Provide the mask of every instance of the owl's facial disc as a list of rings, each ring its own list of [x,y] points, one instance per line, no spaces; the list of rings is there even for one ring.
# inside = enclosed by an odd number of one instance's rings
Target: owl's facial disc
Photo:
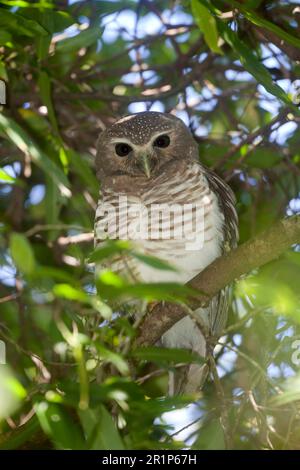
[[[98,140],[96,162],[97,177],[103,182],[104,178],[117,177],[127,178],[129,187],[133,181],[129,178],[137,178],[142,182],[143,180],[151,182],[162,173],[167,173],[170,168],[174,168],[184,162],[194,161],[198,160],[198,147],[189,131],[182,121],[172,115],[155,112],[143,112],[120,119],[107,129],[101,133]]]
[[[149,179],[158,168],[161,161],[166,158],[166,155],[164,149],[170,145],[171,141],[170,133],[160,133],[155,135],[146,144],[140,145],[136,144],[125,138],[121,139],[113,139],[112,141],[116,158],[118,159],[123,168],[124,173],[128,173],[137,176],[143,176]]]

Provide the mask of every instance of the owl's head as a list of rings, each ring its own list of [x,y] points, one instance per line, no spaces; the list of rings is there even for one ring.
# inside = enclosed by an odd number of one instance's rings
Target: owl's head
[[[197,145],[189,130],[181,120],[170,114],[155,112],[143,112],[123,117],[100,134],[97,145],[96,167],[98,179],[102,180],[106,177],[128,176],[141,179],[150,180],[158,175],[163,171],[168,170],[168,166],[185,161],[195,161],[198,157]]]

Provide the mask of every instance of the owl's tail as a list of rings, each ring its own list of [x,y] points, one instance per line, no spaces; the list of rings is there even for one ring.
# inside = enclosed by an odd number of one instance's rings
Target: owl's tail
[[[206,380],[208,374],[209,368],[207,364],[200,365],[196,364],[192,364],[187,366],[183,366],[179,368],[174,372],[169,372],[169,389],[168,391],[169,395],[192,394],[200,391]]]
[[[189,317],[184,317],[165,333],[161,339],[161,343],[164,347],[173,348],[181,348],[188,349],[193,351],[205,359],[207,353],[206,348],[206,342],[203,335],[193,320]],[[184,394],[191,394],[200,391],[207,377],[208,372],[208,368],[207,364],[193,364],[186,364],[169,373],[169,395]]]

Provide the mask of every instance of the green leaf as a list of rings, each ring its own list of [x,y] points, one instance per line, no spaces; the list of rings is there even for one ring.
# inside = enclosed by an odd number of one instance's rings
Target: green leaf
[[[45,173],[49,175],[58,186],[62,194],[70,196],[69,183],[67,178],[61,168],[58,167],[31,139],[24,129],[23,129],[12,119],[0,114],[0,129],[6,134],[10,141],[14,144],[23,152],[30,155],[32,159]]]
[[[89,262],[98,262],[98,263],[103,260],[112,256],[126,252],[130,250],[131,246],[129,242],[125,240],[118,240],[114,241],[110,240],[106,240],[108,241],[103,242],[103,246],[97,247],[92,253],[89,258]]]
[[[27,393],[23,386],[15,377],[11,376],[7,378],[6,379],[5,384],[8,390],[15,396],[17,400],[22,400],[27,397]],[[3,377],[2,379],[2,384],[3,382]]]
[[[13,177],[8,174],[2,169],[0,167],[0,178],[1,182],[6,182],[4,183],[12,184],[16,182],[16,178]]]
[[[119,255],[123,253],[133,257],[137,259],[143,263],[156,269],[177,272],[176,268],[166,261],[150,255],[146,255],[142,253],[132,250],[132,246],[129,241],[123,240],[108,240],[103,242],[103,246],[97,247],[90,256],[89,259],[90,262],[98,262],[115,255]]]
[[[157,300],[176,301],[186,301],[189,297],[197,295],[197,292],[189,287],[178,283],[167,282],[159,283],[140,283],[130,284],[126,282],[120,277],[110,271],[102,271],[96,279],[96,283],[98,291],[103,298],[115,299],[125,297],[143,299],[149,301]]]
[[[31,275],[34,274],[36,264],[34,254],[30,244],[25,236],[19,233],[12,233],[10,239],[10,247],[11,255],[15,264],[20,271],[27,275]]]
[[[248,20],[254,24],[270,31],[283,40],[300,49],[300,39],[297,38],[296,35],[292,35],[288,33],[281,28],[277,25],[265,19],[248,7],[246,8],[239,2],[232,0],[232,5],[239,9]]]
[[[60,192],[58,187],[54,180],[50,176],[46,175],[45,180],[46,186],[45,203],[45,207],[46,211],[45,218],[46,224],[50,225],[55,225],[59,224],[59,212],[61,207]],[[55,240],[57,236],[57,230],[49,230],[47,233],[47,237],[49,241]]]
[[[295,264],[300,267],[300,252],[294,251],[287,251],[284,256],[287,260],[294,264]]]
[[[69,52],[76,51],[83,47],[87,48],[98,40],[101,36],[102,32],[98,26],[89,28],[70,38],[68,38],[58,42],[56,47],[57,51],[65,54]]]
[[[196,363],[203,364],[205,363],[205,359],[197,354],[189,350],[185,349],[173,349],[169,348],[149,347],[145,347],[143,348],[137,348],[132,351],[131,355],[136,358],[143,360],[160,363]]]
[[[0,58],[0,79],[8,81],[8,77],[5,64]],[[3,84],[2,85],[3,87]]]
[[[131,255],[135,258],[147,265],[156,269],[161,270],[165,270],[175,272],[179,271],[177,269],[167,262],[156,257],[148,255],[141,254],[133,251],[131,251]]]
[[[202,32],[203,32],[204,38],[207,44],[212,51],[219,54],[224,54],[218,45],[218,33],[216,21],[209,9],[205,6],[198,0],[191,0],[191,4],[192,12],[197,24]]]
[[[219,420],[212,420],[201,427],[198,438],[193,446],[193,449],[204,450],[225,450],[224,432]]]
[[[7,31],[3,30],[1,31],[0,32],[0,45],[5,45],[6,43],[11,41],[12,39],[12,35]]]
[[[51,123],[57,135],[59,135],[58,123],[57,122],[55,112],[52,101],[51,92],[51,85],[49,76],[47,72],[42,70],[39,74],[38,80],[38,84],[43,103],[46,105],[48,111],[48,115]]]
[[[54,281],[54,280],[57,281],[74,284],[75,280],[74,275],[69,273],[63,269],[51,266],[40,265],[36,267],[35,272],[37,279],[39,278],[43,278]]]
[[[222,35],[224,39],[232,48],[237,54],[241,63],[250,74],[254,76],[257,81],[270,93],[278,98],[285,103],[294,108],[293,103],[281,87],[274,82],[270,73],[266,67],[261,63],[255,55],[243,41],[238,38],[237,33],[233,31],[226,25],[219,21],[220,28],[222,31]]]
[[[44,401],[35,404],[34,408],[38,419],[43,430],[53,441],[55,445],[58,449],[70,449],[72,450],[85,449],[85,442],[80,428],[70,417],[62,406]]]
[[[61,297],[70,300],[81,301],[79,302],[89,303],[90,301],[90,297],[83,291],[79,289],[75,288],[68,284],[56,284],[53,289],[54,294],[58,297]]]
[[[183,408],[183,407],[192,402],[195,402],[195,398],[200,396],[198,392],[189,396],[185,395],[169,396],[163,399],[159,398],[155,399],[149,399],[142,403],[138,403],[141,409],[141,415],[145,411],[148,415],[152,415],[153,419],[165,412],[171,411],[171,410]]]
[[[5,28],[9,30],[16,35],[23,35],[31,37],[42,36],[47,36],[48,32],[37,22],[34,20],[26,18],[16,13],[13,13],[2,8],[1,7],[0,24],[0,28]]]
[[[53,7],[52,3],[49,3],[45,0],[37,1],[33,4],[32,2],[28,2],[24,0],[1,0],[1,4],[7,5],[13,7],[13,6],[25,8],[53,8]]]
[[[93,0],[92,8],[94,13],[100,16],[104,16],[112,13],[121,11],[123,9],[135,9],[136,5],[135,0],[118,0],[114,1],[108,0]],[[86,2],[81,2],[81,13],[88,16],[90,13],[90,5]],[[75,3],[71,5],[71,11],[75,9],[76,11],[76,5]]]
[[[32,435],[36,433],[40,428],[39,423],[35,415],[30,420],[12,432],[2,435],[0,435],[0,450],[12,450],[17,449],[28,440],[32,437]]]
[[[299,372],[296,376],[288,378],[283,385],[283,390],[280,394],[275,396],[271,398],[270,402],[271,406],[282,406],[300,400],[300,377]],[[299,352],[300,350],[300,341],[296,339],[295,343],[297,343],[297,348],[293,348],[291,351],[295,356],[296,361],[298,361],[294,363],[299,366],[299,362],[300,356]]]
[[[106,319],[110,319],[112,315],[112,311],[110,307],[101,300],[101,299],[94,295],[89,295],[85,292],[79,288],[73,287],[72,285],[64,283],[54,285],[53,290],[54,296],[74,301],[85,303],[91,306],[96,310]]]
[[[99,193],[99,183],[95,177],[95,173],[87,161],[84,155],[79,154],[72,149],[67,149],[66,151],[70,164],[71,169],[75,172],[82,181],[88,188],[96,199]]]
[[[272,149],[266,148],[256,148],[247,156],[246,161],[247,165],[256,168],[271,168],[280,162],[282,158],[281,155]]]
[[[46,30],[50,33],[50,36],[57,32],[63,31],[74,24],[75,21],[69,13],[65,11],[56,11],[53,9],[54,5],[52,5],[52,8],[38,10],[34,11],[31,9],[22,13],[24,16],[32,18],[39,22],[43,27]]]
[[[129,368],[127,363],[122,357],[122,356],[112,351],[111,351],[102,345],[97,342],[96,341],[95,346],[99,354],[101,359],[105,360],[107,362],[112,364],[118,369],[121,374],[127,375],[129,372]]]
[[[41,60],[41,61],[46,59],[48,55],[50,43],[51,43],[51,37],[50,35],[48,36],[38,36],[36,39],[36,46],[38,59]]]
[[[79,410],[78,413],[84,430],[87,442],[87,448],[90,450],[124,450],[125,447],[114,422],[111,416],[103,405],[96,407],[98,408],[83,410]]]
[[[21,384],[17,379],[14,374],[8,366],[2,364],[0,367],[0,425],[3,419],[5,419],[11,415],[17,410],[21,403],[26,397],[27,394],[26,391]]]

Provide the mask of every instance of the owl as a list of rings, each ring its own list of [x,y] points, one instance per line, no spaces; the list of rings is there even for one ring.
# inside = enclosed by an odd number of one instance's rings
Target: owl
[[[106,238],[130,240],[136,250],[145,255],[154,256],[171,264],[175,270],[159,270],[137,258],[128,258],[121,256],[111,262],[110,269],[125,277],[129,282],[173,282],[186,283],[222,254],[236,246],[238,239],[238,226],[234,194],[225,182],[200,162],[198,146],[189,130],[180,119],[171,114],[155,112],[142,112],[121,118],[101,133],[97,143],[96,172],[101,184],[100,196],[95,217],[95,244],[97,248]],[[187,315],[162,335],[159,346],[170,348],[187,348],[206,358],[208,347],[203,334],[194,318]],[[196,392],[203,385],[207,372],[207,365],[189,364],[169,376],[169,394]],[[199,308],[194,313],[200,317],[213,337],[218,337],[226,324],[228,305],[228,288],[212,299],[207,308]]]

